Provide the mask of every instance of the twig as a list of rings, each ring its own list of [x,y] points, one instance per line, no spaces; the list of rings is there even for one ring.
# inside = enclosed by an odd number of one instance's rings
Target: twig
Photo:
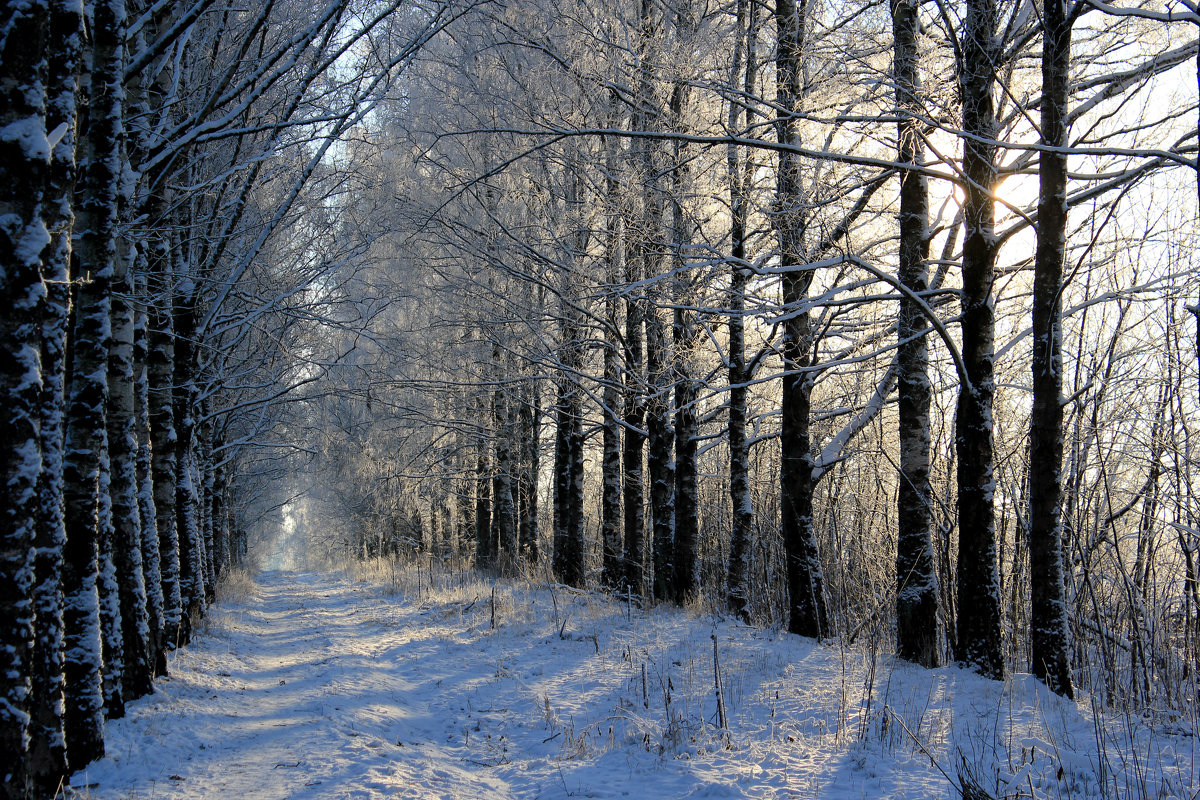
[[[721,677],[718,656],[718,640],[715,633],[711,636],[713,644],[714,680],[715,695],[717,703],[718,723],[721,730],[728,730],[727,718],[721,682]]]

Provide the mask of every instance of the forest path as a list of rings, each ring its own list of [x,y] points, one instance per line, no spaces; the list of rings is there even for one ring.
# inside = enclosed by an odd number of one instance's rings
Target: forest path
[[[1195,798],[1200,784],[1200,726],[1189,720],[1114,717],[1104,722],[1106,749],[1101,754],[1088,701],[1064,702],[1027,674],[995,683],[953,666],[929,671],[889,659],[872,647],[843,648],[738,623],[695,609],[635,608],[603,594],[524,580],[492,580],[476,572],[452,573],[416,565],[382,569],[363,583],[340,574],[266,572],[211,609],[193,643],[171,655],[171,674],[151,696],[130,704],[127,718],[106,723],[107,756],[73,775],[70,800],[389,800],[400,798],[491,800],[586,797],[614,800],[783,800],[787,798],[923,800],[961,796],[948,777],[960,767],[988,779],[992,796],[1109,798],[1108,785],[1128,788],[1119,794]],[[719,674],[729,730],[716,726],[714,647],[720,650]]]
[[[483,666],[469,657],[439,658],[435,652],[452,632],[420,625],[385,612],[417,613],[415,609],[380,602],[378,589],[335,575],[289,572],[260,573],[254,597],[215,606],[193,643],[172,656],[170,679],[160,680],[156,694],[131,706],[128,718],[108,723],[109,756],[75,775],[72,783],[84,798],[220,798],[230,800],[293,798],[506,797],[508,787],[471,763],[480,754],[462,739],[463,721],[450,706]]]

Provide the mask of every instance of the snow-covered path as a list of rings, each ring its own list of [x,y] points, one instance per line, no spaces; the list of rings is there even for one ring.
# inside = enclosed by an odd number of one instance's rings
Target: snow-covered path
[[[439,798],[482,800],[494,798],[952,798],[961,767],[979,776],[994,796],[1107,798],[1117,786],[1116,796],[1139,796],[1138,783],[1148,780],[1152,796],[1193,797],[1200,784],[1194,718],[1114,728],[1102,764],[1087,706],[1063,702],[1027,676],[996,684],[955,668],[920,670],[865,650],[841,650],[676,609],[638,611],[604,596],[515,581],[493,586],[472,575],[424,575],[410,568],[386,587],[341,576],[300,572],[263,572],[246,597],[216,605],[192,644],[171,656],[172,677],[107,728],[108,756],[73,776],[71,797],[110,800],[201,798],[220,800]],[[715,636],[730,730],[718,730],[712,658]]]
[[[152,698],[134,705],[128,719],[109,724],[109,757],[76,776],[75,785],[89,785],[96,797],[192,798],[262,798],[505,797],[506,786],[469,762],[475,751],[464,742],[457,713],[447,707],[477,675],[478,664],[436,657],[434,651],[443,646],[430,629],[408,626],[381,611],[377,589],[336,576],[278,572],[259,575],[259,590],[252,601],[215,609],[206,633],[172,658],[172,675]]]

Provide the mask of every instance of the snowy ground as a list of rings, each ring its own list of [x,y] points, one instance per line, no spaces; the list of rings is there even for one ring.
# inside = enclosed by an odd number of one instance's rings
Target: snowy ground
[[[1024,675],[1001,685],[957,669],[921,670],[864,650],[846,650],[677,610],[641,611],[601,596],[516,581],[496,584],[493,621],[492,586],[469,574],[430,577],[411,570],[373,582],[307,572],[264,572],[242,597],[217,605],[192,645],[171,657],[172,677],[107,728],[108,757],[74,775],[72,798],[220,798],[226,800],[289,798],[769,798],[930,798],[959,796],[962,775],[969,774],[994,797],[1083,798],[1198,798],[1200,757],[1193,715],[1118,716],[1095,725],[1088,702],[1064,703]],[[720,730],[714,679],[713,635],[716,642],[729,730]]]

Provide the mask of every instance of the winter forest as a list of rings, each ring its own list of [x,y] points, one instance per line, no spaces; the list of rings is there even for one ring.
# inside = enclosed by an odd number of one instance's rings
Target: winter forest
[[[405,637],[448,620],[478,641],[449,656],[527,688],[590,657],[591,681],[618,687],[589,707],[546,689],[459,704],[440,679],[412,697],[448,716],[499,708],[515,743],[518,703],[534,706],[541,788],[471,784],[518,762],[515,744],[490,758],[474,721],[451,769],[416,793],[342,793],[312,776],[292,794],[247,789],[237,797],[599,797],[617,772],[675,775],[685,788],[632,789],[642,797],[1181,797],[1200,793],[1200,275],[1199,8],[1193,0],[407,0],[4,0],[0,31],[0,798],[171,797],[192,778],[173,762],[166,785],[119,794],[71,776],[159,746],[134,736],[135,717],[192,681],[245,676],[204,649],[306,591],[297,607],[404,621]],[[355,669],[439,668],[432,654],[384,657],[401,624],[370,627],[377,649]],[[832,783],[796,784],[793,748],[855,764]],[[994,696],[985,736],[959,718],[970,694]],[[788,709],[816,691],[831,693],[818,731]],[[543,666],[507,667],[518,636],[539,637]],[[287,755],[264,774],[282,781],[304,757]],[[272,647],[269,625],[246,652]]]

